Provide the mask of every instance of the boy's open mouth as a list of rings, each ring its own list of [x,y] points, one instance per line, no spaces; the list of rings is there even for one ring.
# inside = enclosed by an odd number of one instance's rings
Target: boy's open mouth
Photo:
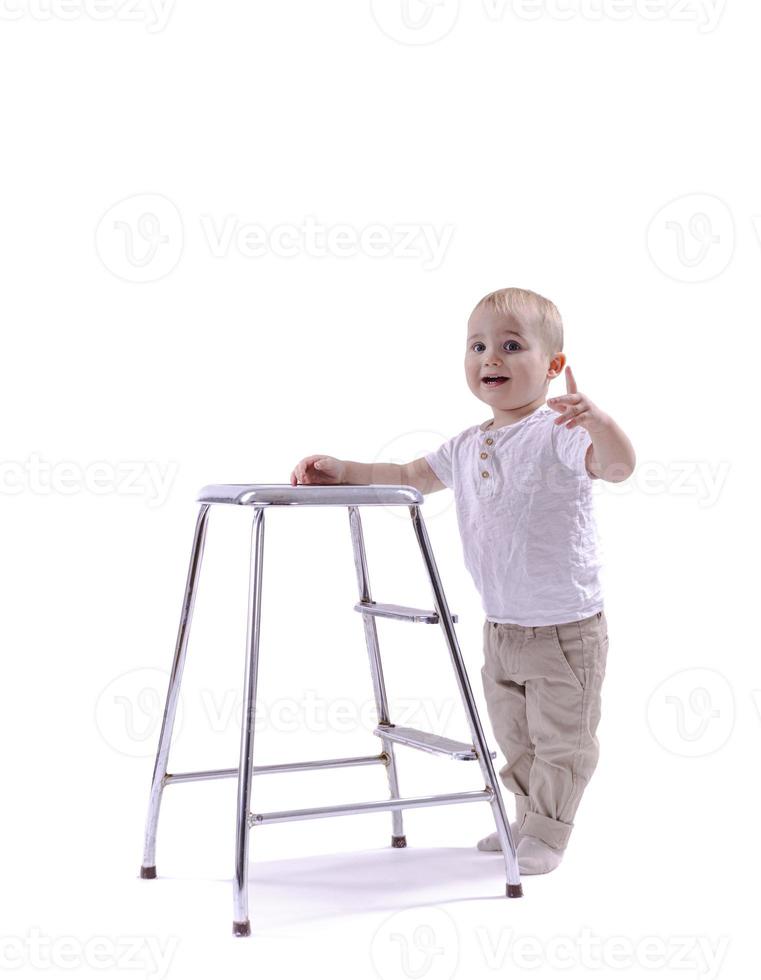
[[[510,380],[508,377],[502,376],[485,376],[481,379],[484,384],[491,386],[498,386],[507,381]]]

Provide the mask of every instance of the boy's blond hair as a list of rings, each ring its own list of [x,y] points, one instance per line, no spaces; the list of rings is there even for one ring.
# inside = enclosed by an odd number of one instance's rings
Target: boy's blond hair
[[[489,307],[504,315],[512,315],[531,330],[540,343],[544,351],[550,358],[563,349],[563,326],[560,314],[556,306],[548,299],[530,290],[512,287],[508,287],[491,292],[478,301],[473,312],[481,307]]]

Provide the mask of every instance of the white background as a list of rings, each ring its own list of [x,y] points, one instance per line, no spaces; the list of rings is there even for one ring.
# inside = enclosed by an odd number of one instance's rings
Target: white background
[[[584,976],[598,965],[623,976],[740,977],[755,960],[751,920],[756,867],[760,679],[754,622],[756,519],[749,495],[757,472],[753,407],[761,198],[754,100],[760,13],[753,4],[630,0],[490,3],[181,3],[160,7],[117,0],[1,0],[2,162],[2,596],[3,882],[0,949],[10,975],[174,977],[229,975],[446,978],[466,975]],[[169,786],[160,818],[156,882],[138,879],[148,794],[200,487],[211,482],[285,483],[299,458],[315,451],[363,461],[414,459],[490,413],[468,390],[462,366],[467,316],[482,294],[512,284],[550,295],[565,318],[565,351],[581,390],[621,425],[636,447],[638,468],[624,485],[595,484],[610,642],[600,730],[601,755],[562,865],[552,875],[525,877],[522,901],[505,900],[502,859],[474,850],[493,825],[485,803],[407,811],[407,850],[391,850],[389,812],[273,825],[252,834],[250,880],[251,939],[231,938],[235,781]],[[267,514],[256,763],[372,753],[371,692],[345,511],[299,509]],[[214,510],[169,771],[237,766],[250,512]],[[396,720],[469,739],[440,629],[381,621],[378,631]],[[451,490],[427,498],[424,516],[490,744],[480,679],[482,607],[463,564]],[[430,608],[431,598],[406,511],[363,511],[374,599]],[[253,809],[264,811],[386,797],[383,769],[368,768],[255,777]],[[402,792],[411,795],[482,787],[478,766],[397,750]]]

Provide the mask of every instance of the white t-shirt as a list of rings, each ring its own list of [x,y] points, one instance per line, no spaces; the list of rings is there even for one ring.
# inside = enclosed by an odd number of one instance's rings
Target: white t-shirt
[[[599,536],[593,510],[591,476],[586,469],[585,456],[592,438],[582,426],[555,425],[558,413],[544,404],[520,421],[493,429],[493,418],[467,429],[448,440],[425,458],[442,483],[453,490],[465,562],[480,595],[487,620],[530,626],[552,625],[584,619],[604,608],[600,581]]]

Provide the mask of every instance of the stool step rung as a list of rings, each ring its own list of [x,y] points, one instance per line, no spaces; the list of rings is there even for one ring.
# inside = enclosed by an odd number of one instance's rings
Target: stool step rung
[[[391,741],[434,754],[444,755],[456,760],[469,761],[478,759],[474,746],[470,744],[454,740],[450,738],[406,727],[381,725],[374,729],[373,734],[386,738]],[[490,751],[491,758],[496,758],[496,751]]]
[[[277,811],[266,813],[249,813],[248,818],[249,827],[260,826],[266,823],[273,823],[388,810],[402,810],[423,807],[478,801],[491,801],[494,793],[489,787],[483,790],[466,791],[430,796],[399,798],[379,801],[363,802],[287,811]]]
[[[421,609],[394,604],[383,604],[370,601],[357,603],[354,607],[356,611],[379,617],[415,622],[422,622],[430,624],[439,623],[439,615],[434,611]],[[457,623],[458,619],[456,614],[451,614],[452,621]]]

